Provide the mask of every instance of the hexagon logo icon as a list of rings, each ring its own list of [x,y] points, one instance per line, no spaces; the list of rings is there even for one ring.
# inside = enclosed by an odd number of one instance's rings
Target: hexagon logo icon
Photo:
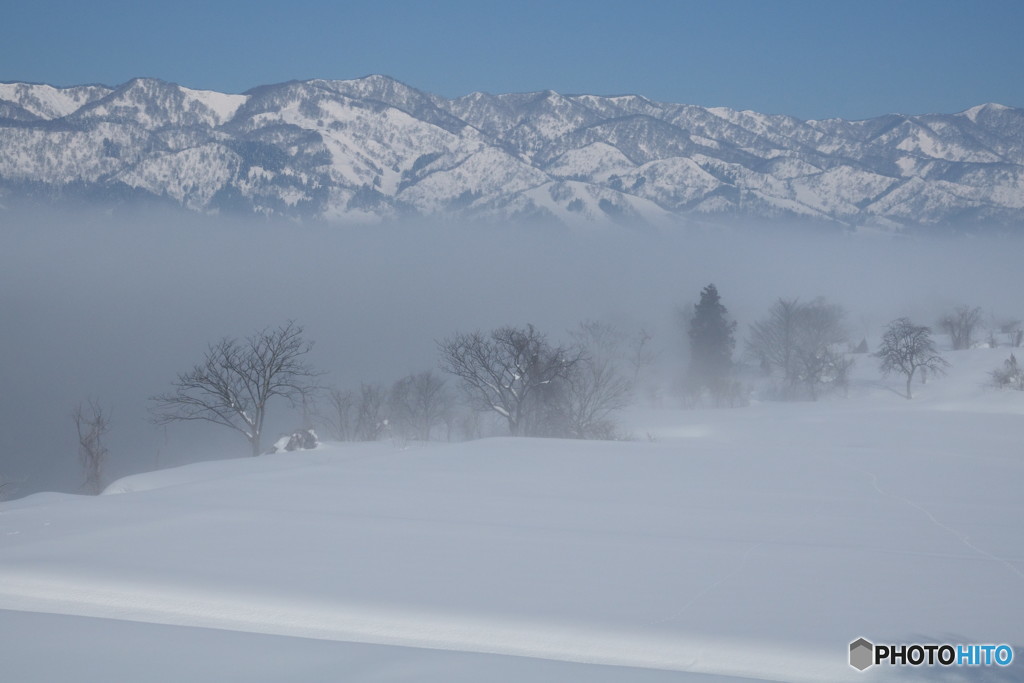
[[[860,638],[850,643],[849,665],[862,672],[873,664],[873,644],[864,638]]]

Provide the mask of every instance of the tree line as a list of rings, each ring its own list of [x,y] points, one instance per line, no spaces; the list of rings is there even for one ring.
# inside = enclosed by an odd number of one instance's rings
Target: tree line
[[[612,414],[629,404],[640,370],[651,361],[648,335],[643,331],[634,339],[609,324],[588,320],[570,332],[570,343],[557,345],[533,325],[500,327],[488,332],[457,333],[436,342],[440,370],[456,381],[461,397],[432,369],[410,374],[388,386],[363,382],[356,391],[321,385],[320,374],[305,359],[313,344],[304,339],[302,326],[292,321],[279,327],[262,330],[243,340],[225,338],[210,346],[201,362],[177,376],[170,391],[151,397],[154,419],[157,424],[199,420],[229,428],[245,438],[253,455],[264,453],[266,416],[272,398],[303,409],[305,423],[326,429],[335,440],[373,441],[385,436],[426,441],[435,437],[451,439],[456,431],[470,437],[480,429],[473,426],[476,413],[489,413],[502,421],[509,435],[584,438],[616,438]]]
[[[768,397],[784,400],[817,400],[821,394],[832,391],[846,392],[856,355],[868,353],[866,337],[855,347],[851,345],[843,308],[822,298],[806,301],[780,298],[771,307],[766,317],[751,324],[745,343],[745,356],[759,366],[763,375],[777,378],[777,383],[769,388]],[[688,388],[690,395],[708,394],[716,405],[734,404],[738,384],[732,377],[735,322],[729,321],[714,284],[704,289],[689,321],[691,348]],[[878,350],[873,354],[883,375],[900,375],[905,382],[904,398],[913,399],[913,380],[926,381],[929,375],[943,374],[950,365],[937,350],[930,327],[917,324],[905,316],[885,324]],[[983,314],[979,307],[960,306],[938,319],[938,327],[949,336],[953,350],[972,349]],[[994,348],[998,345],[996,329],[1011,347],[1020,347],[1024,336],[1020,320],[1005,320],[989,326],[987,345]],[[1004,366],[991,373],[992,385],[1024,389],[1024,376],[1012,354]]]
[[[245,438],[252,456],[266,452],[265,425],[271,403],[284,402],[302,410],[303,428],[288,441],[287,449],[315,443],[315,427],[339,441],[466,439],[482,436],[485,415],[501,424],[508,435],[592,439],[622,438],[615,415],[633,402],[642,370],[655,360],[649,333],[631,335],[607,323],[587,320],[570,331],[565,344],[557,344],[532,325],[499,327],[489,331],[459,332],[437,341],[438,367],[409,374],[390,385],[364,383],[354,390],[322,385],[323,374],[306,360],[313,346],[298,323],[290,321],[240,339],[226,337],[210,345],[198,364],[176,376],[169,391],[151,397],[152,418],[158,425],[199,420],[232,430]],[[827,392],[846,392],[855,356],[868,352],[866,339],[852,347],[843,308],[820,298],[808,301],[779,298],[762,318],[749,325],[740,357],[771,380],[765,397],[781,400],[816,400]],[[736,322],[731,319],[714,283],[702,289],[698,303],[682,316],[689,345],[689,362],[681,391],[685,405],[744,406],[750,390],[737,379]],[[949,364],[936,349],[930,328],[901,317],[886,324],[875,358],[883,375],[898,375],[905,381],[905,398],[912,399],[913,381],[944,373]],[[101,491],[110,412],[92,399],[73,412],[87,492]],[[949,336],[954,349],[971,348],[982,320],[981,308],[959,307],[939,319],[938,327]],[[1014,355],[990,375],[993,385],[1024,390],[1024,374]],[[997,328],[1010,346],[1020,347],[1023,335],[1019,321],[1005,321]],[[990,327],[988,344],[997,344]]]

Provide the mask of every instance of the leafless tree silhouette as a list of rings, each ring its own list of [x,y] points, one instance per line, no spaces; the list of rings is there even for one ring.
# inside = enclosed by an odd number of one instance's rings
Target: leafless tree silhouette
[[[903,317],[890,322],[886,329],[878,352],[874,355],[881,360],[881,369],[884,374],[903,374],[906,378],[906,399],[912,399],[912,379],[918,369],[938,374],[944,373],[949,364],[936,350],[928,327],[915,325],[907,318]]]
[[[203,361],[191,370],[178,376],[173,391],[153,397],[155,421],[160,424],[182,421],[204,421],[220,425],[238,432],[247,439],[253,456],[260,455],[263,430],[269,402],[275,397],[287,398],[293,405],[299,404],[303,396],[316,389],[315,380],[318,375],[303,359],[313,345],[303,338],[303,328],[291,320],[280,327],[264,329],[242,341],[227,337],[209,347]]]
[[[565,407],[558,400],[562,395],[561,386],[568,378],[571,371],[580,361],[580,351],[550,345],[543,334],[530,325],[524,328],[507,326],[498,328],[485,335],[479,332],[457,334],[438,343],[441,355],[440,364],[443,369],[461,379],[466,393],[479,409],[495,411],[506,420],[511,435],[534,435],[549,434],[555,431],[554,423],[558,421],[558,411]]]
[[[90,399],[86,405],[78,404],[72,416],[77,430],[79,458],[85,476],[83,487],[88,493],[99,494],[103,488],[103,468],[108,455],[108,450],[104,442],[110,427],[110,418],[109,411],[105,410],[98,401]]]

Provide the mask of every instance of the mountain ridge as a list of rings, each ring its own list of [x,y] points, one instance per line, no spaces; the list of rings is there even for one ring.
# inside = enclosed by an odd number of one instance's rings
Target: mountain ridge
[[[788,115],[653,101],[641,95],[565,95],[550,90],[496,95],[478,92],[448,100],[379,74],[351,80],[315,79],[257,86],[239,94],[193,89],[158,79],[137,77],[118,86],[0,83],[0,201],[28,193],[43,199],[64,196],[72,186],[83,199],[104,204],[144,196],[205,213],[236,212],[346,222],[374,222],[410,216],[494,220],[539,220],[566,224],[716,222],[748,219],[819,222],[849,228],[899,229],[949,225],[1018,225],[1024,221],[1024,109],[986,102],[952,114],[888,115],[856,121],[840,119],[802,120]]]

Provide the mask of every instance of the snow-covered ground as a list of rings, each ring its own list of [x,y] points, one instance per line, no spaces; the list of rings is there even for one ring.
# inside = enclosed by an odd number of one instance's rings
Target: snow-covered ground
[[[951,373],[918,387],[915,401],[900,398],[901,379],[878,380],[875,360],[862,356],[850,396],[811,403],[754,403],[751,407],[719,410],[638,409],[625,418],[636,441],[594,442],[503,438],[451,444],[326,444],[313,451],[198,464],[123,478],[98,497],[43,493],[0,505],[0,681],[667,681],[1024,680],[1024,393],[986,388],[987,373],[1010,355],[1006,348],[947,353]],[[877,643],[1008,643],[1017,650],[1011,667],[882,668],[859,673],[847,665],[848,644],[860,636]]]

